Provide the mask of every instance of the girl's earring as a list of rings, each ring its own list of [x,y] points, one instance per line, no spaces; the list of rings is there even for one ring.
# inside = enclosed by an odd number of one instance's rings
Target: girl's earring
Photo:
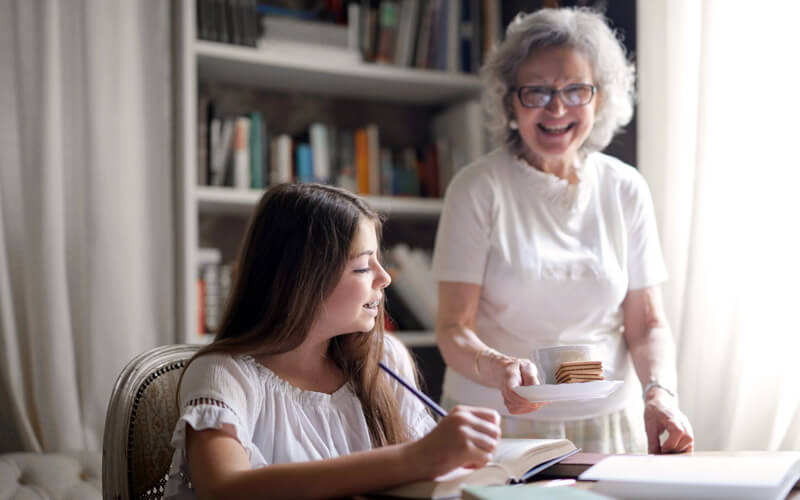
[[[518,130],[518,124],[515,119],[514,121],[513,119],[509,121],[509,125],[508,125],[511,130]]]

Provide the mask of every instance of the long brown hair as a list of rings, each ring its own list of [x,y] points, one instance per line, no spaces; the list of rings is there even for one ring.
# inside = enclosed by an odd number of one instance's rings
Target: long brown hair
[[[190,361],[209,353],[272,355],[291,351],[304,341],[326,298],[336,286],[350,257],[351,245],[363,217],[373,221],[380,242],[382,219],[360,198],[342,189],[316,184],[282,184],[270,188],[259,201],[240,249],[232,289],[215,340],[196,353]],[[379,373],[378,361],[383,357],[384,333],[383,329],[384,307],[381,302],[373,331],[339,335],[330,340],[328,355],[344,373],[348,382],[361,403],[373,446],[380,446],[407,441],[411,433],[402,420],[388,379]]]

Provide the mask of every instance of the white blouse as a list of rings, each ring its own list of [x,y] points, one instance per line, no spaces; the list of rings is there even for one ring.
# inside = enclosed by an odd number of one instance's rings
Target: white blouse
[[[482,285],[476,320],[476,332],[486,344],[512,356],[534,359],[535,348],[579,344],[591,344],[608,378],[627,381],[622,388],[607,398],[576,402],[557,402],[518,418],[541,420],[571,420],[605,415],[624,408],[641,397],[624,340],[621,305],[628,291],[656,285],[667,279],[649,189],[637,169],[603,153],[591,153],[576,171],[580,182],[571,186],[567,181],[534,168],[500,148],[461,170],[448,186],[437,234],[433,262],[433,272],[438,281],[464,282]],[[445,377],[443,395],[461,403],[493,407],[502,413],[506,412],[500,391],[482,386],[448,367]]]
[[[274,464],[309,461],[337,457],[372,448],[369,432],[360,402],[348,383],[331,394],[302,390],[293,386],[250,356],[244,355],[209,354],[200,357],[189,365],[184,376],[179,397],[183,413],[176,424],[171,443],[175,449],[164,498],[196,498],[188,484],[190,480],[185,447],[186,424],[196,430],[217,429],[224,431],[239,441],[246,451],[252,468]],[[415,439],[423,436],[436,425],[423,404],[391,378],[403,420],[408,424],[411,436]],[[407,350],[397,339],[387,334],[384,346],[384,361],[411,384],[414,378],[411,360]]]

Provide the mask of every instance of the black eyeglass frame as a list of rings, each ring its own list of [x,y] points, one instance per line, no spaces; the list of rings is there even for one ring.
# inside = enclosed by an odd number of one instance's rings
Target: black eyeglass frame
[[[579,84],[570,84],[558,89],[550,87],[533,85],[522,86],[517,88],[512,88],[511,91],[515,93],[521,106],[531,109],[537,109],[546,107],[551,103],[556,93],[565,107],[578,107],[588,105],[593,99],[596,93],[597,89],[596,85],[585,83]],[[565,100],[563,92],[568,89],[573,89],[578,87],[583,88],[587,87],[591,89],[591,95],[587,101],[579,104],[573,104],[569,103]],[[532,106],[525,103],[522,97],[522,92],[526,89],[535,89],[542,93],[549,92],[549,97],[546,103],[541,106]]]

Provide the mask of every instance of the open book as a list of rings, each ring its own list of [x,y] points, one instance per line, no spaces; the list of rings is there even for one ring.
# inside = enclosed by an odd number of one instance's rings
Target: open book
[[[380,492],[380,495],[395,497],[421,499],[439,499],[458,498],[464,485],[486,485],[513,484],[527,481],[538,472],[579,451],[572,442],[566,439],[501,439],[492,462],[480,469],[471,469],[459,468],[429,481],[416,482]]]

